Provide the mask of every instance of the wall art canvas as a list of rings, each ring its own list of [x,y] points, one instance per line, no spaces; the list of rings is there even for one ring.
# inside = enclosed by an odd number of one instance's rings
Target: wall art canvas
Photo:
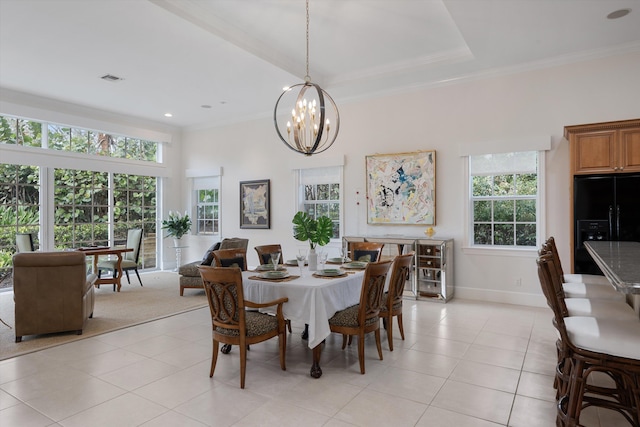
[[[367,220],[368,224],[407,225],[435,225],[435,214],[436,210],[435,197],[436,193],[435,182],[435,151],[422,151],[418,152],[374,155],[366,156],[367,214]]]
[[[244,181],[240,182],[240,228],[255,229],[270,229],[270,180],[266,180]]]

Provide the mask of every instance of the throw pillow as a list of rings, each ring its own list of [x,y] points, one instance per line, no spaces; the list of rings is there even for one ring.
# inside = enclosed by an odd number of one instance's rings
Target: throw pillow
[[[220,260],[222,268],[223,267],[237,267],[244,271],[244,258],[242,257],[238,257],[234,258],[222,259]]]
[[[212,264],[213,258],[213,251],[218,250],[220,246],[221,242],[217,242],[208,249],[207,250],[204,255],[202,260],[201,265],[206,265],[210,266]]]

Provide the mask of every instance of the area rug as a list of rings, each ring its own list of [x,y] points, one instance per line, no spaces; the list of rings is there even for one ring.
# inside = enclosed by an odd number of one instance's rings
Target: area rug
[[[15,331],[0,322],[0,360],[6,359],[46,348],[97,335],[207,306],[204,290],[198,289],[188,289],[183,297],[179,296],[179,275],[174,272],[153,272],[141,275],[144,286],[142,288],[134,275],[131,279],[131,284],[126,283],[125,279],[120,292],[113,292],[113,286],[104,285],[97,289],[93,318],[87,320],[82,336],[72,332],[23,337],[22,343],[15,343]],[[12,292],[1,292],[0,297],[0,318],[10,326],[14,326],[14,305]]]

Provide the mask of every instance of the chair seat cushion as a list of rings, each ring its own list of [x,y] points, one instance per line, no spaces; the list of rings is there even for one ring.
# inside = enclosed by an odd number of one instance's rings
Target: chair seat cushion
[[[330,326],[347,327],[358,327],[358,318],[359,304],[357,304],[337,312],[329,320]],[[365,326],[371,325],[378,321],[378,318],[371,318],[366,321]]]
[[[590,299],[586,298],[565,298],[565,303],[568,310],[569,316],[586,316],[600,318],[627,320],[638,320],[637,316],[632,308],[623,300]]]
[[[566,282],[562,284],[565,298],[587,298],[610,299],[615,299],[619,300],[624,299],[624,295],[618,292],[611,286],[608,287],[595,285],[590,285],[583,283],[577,283],[573,282],[569,283]]]
[[[245,315],[247,331],[247,336],[249,337],[262,335],[277,329],[278,327],[278,320],[276,316],[271,315],[254,311],[246,311]],[[216,332],[223,335],[234,336],[239,336],[239,330],[235,329],[229,329],[218,327],[216,327]]]
[[[108,260],[102,261],[98,263],[98,268],[103,269],[108,269],[113,270],[116,268],[117,260],[113,259],[115,260]],[[137,267],[137,263],[133,261],[123,259],[121,263],[121,268],[124,269],[133,269]]]
[[[565,282],[578,282],[588,284],[600,285],[611,286],[611,285],[607,278],[603,276],[586,274],[564,274],[563,277]]]
[[[564,319],[567,332],[572,343],[577,347],[587,350],[600,353],[640,360],[640,323],[637,319],[630,321],[610,319],[597,319],[593,317],[577,316],[575,317],[568,317]]]

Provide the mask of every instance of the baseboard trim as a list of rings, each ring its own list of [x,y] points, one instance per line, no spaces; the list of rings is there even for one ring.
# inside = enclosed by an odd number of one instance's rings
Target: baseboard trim
[[[469,288],[456,286],[455,291],[454,298],[483,301],[512,304],[535,307],[548,307],[544,295],[518,292],[513,292],[487,289]]]

